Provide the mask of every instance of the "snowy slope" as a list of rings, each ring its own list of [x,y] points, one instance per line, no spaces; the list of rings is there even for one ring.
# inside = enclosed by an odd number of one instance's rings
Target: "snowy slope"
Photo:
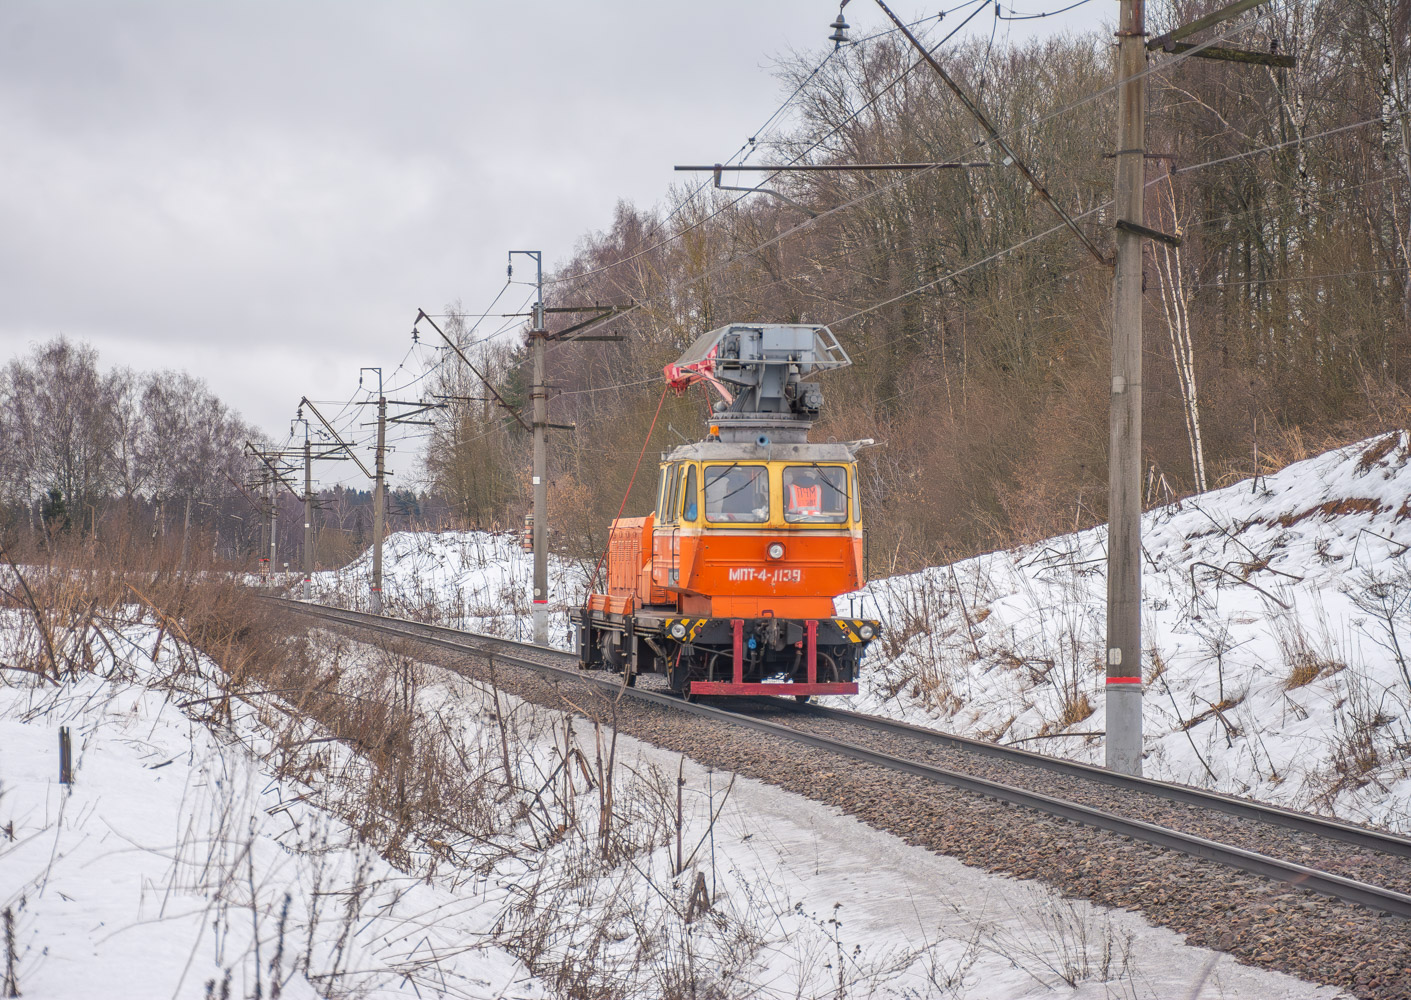
[[[227,979],[231,995],[293,998],[422,996],[537,997],[545,995],[520,962],[486,939],[499,907],[469,905],[455,893],[393,869],[343,823],[304,802],[309,791],[277,778],[257,753],[268,749],[265,731],[248,709],[217,733],[189,717],[208,707],[199,696],[213,688],[172,654],[170,640],[152,663],[158,630],[139,624],[108,635],[118,661],[60,687],[0,684],[0,907],[13,917],[17,982],[22,997],[127,998],[220,995]],[[61,725],[70,727],[75,776],[69,787],[58,782],[58,732]],[[189,674],[173,688],[172,674]]]
[[[1399,431],[1320,455],[1270,475],[1153,510],[1144,517],[1143,605],[1145,774],[1308,808],[1402,831],[1411,830],[1411,674],[1403,657],[1411,657],[1411,441]],[[888,634],[867,662],[863,690],[851,707],[1049,753],[1100,763],[1101,738],[1081,735],[1104,730],[1103,677],[1106,529],[1098,528],[870,584],[861,594],[864,608],[887,622]]]
[[[523,640],[532,639],[531,597],[534,561],[515,534],[472,531],[453,531],[437,533],[395,532],[384,541],[383,586],[385,614],[450,624],[479,632]],[[370,548],[345,568],[313,574],[313,600],[368,611],[372,557]],[[550,638],[557,644],[567,644],[568,622],[563,610],[582,598],[586,578],[591,569],[551,555],[549,563]]]

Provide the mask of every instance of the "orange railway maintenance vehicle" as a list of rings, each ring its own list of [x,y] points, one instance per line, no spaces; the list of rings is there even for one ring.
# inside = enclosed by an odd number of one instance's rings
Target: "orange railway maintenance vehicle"
[[[802,701],[815,694],[854,694],[863,653],[882,628],[877,621],[837,616],[833,599],[864,584],[864,540],[855,451],[872,442],[810,443],[806,436],[822,405],[822,389],[807,377],[851,364],[847,354],[825,326],[733,324],[702,335],[677,362],[665,368],[668,385],[679,392],[702,381],[720,393],[706,439],[679,446],[662,458],[655,513],[615,520],[610,531],[606,593],[594,593],[573,613],[579,659],[583,668],[619,671],[630,686],[642,672],[663,672],[678,695],[794,695]]]

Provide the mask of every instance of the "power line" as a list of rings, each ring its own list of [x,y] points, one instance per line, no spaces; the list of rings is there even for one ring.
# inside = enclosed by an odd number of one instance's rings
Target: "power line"
[[[1137,75],[1139,79],[1156,72],[1163,72],[1198,54],[1207,48],[1257,25],[1274,14],[1279,9],[1272,6],[1253,17],[1251,21],[1233,26],[1207,40],[1177,54],[1155,66],[1150,66]],[[629,262],[682,236],[738,204],[746,195],[742,195],[702,220],[651,247],[600,267],[558,278],[546,279],[546,283],[559,283],[589,276]],[[1120,84],[1114,83],[1055,110],[1040,118],[1027,121],[1006,132],[999,133],[1000,139],[1009,139],[1087,104],[1115,91]],[[855,116],[859,114],[917,68],[919,61],[907,69],[870,100],[799,156],[805,155],[832,135]],[[889,190],[930,171],[918,171],[871,190],[867,197]],[[806,227],[819,219],[832,214],[840,208],[850,207],[857,202],[853,201],[824,212],[796,226],[790,233]],[[955,29],[930,50],[934,52],[984,8],[980,6]],[[736,256],[731,261],[741,259],[776,241],[771,242]],[[700,280],[712,271],[690,280]],[[767,183],[773,178],[767,178],[760,183]],[[968,3],[952,10],[963,9]],[[978,4],[985,0],[971,0]]]
[[[557,284],[580,279],[618,267],[675,241],[743,201],[747,194],[736,197],[710,214],[651,246],[635,250],[627,256],[595,268],[565,276],[545,279],[545,284]],[[782,113],[812,79],[823,69],[836,53],[836,49],[828,52],[823,59],[793,91],[753,136],[724,162],[727,166],[744,151],[746,160],[758,148],[756,139],[778,115]],[[695,198],[710,185],[711,179],[707,177],[662,220],[653,225],[651,232],[657,232],[677,215]],[[936,15],[911,22],[910,28],[932,20],[940,20],[947,14],[975,4],[984,4],[989,0],[966,0],[966,2]],[[853,45],[862,44],[899,31],[895,26],[858,40]],[[820,140],[789,162],[796,162],[824,140]],[[938,44],[943,44],[971,18],[967,19]],[[776,174],[762,180],[760,184],[769,183]],[[861,113],[867,105],[852,114]],[[985,8],[981,5],[976,12]]]
[[[706,279],[745,258],[789,237],[822,218],[841,212],[885,191],[899,186],[916,175],[911,175],[872,189],[852,199],[798,224],[744,252],[737,254],[697,275],[672,283],[665,292],[646,300],[636,303],[619,316],[642,309],[659,301],[683,283],[696,282]],[[1066,224],[1060,223],[1056,225],[930,281],[904,292],[858,310],[832,321],[831,325],[848,322],[937,285],[947,280],[958,277],[987,263],[1019,250],[1064,228]],[[1169,70],[1186,59],[1195,56],[1200,50],[1255,26],[1275,11],[1271,8],[1248,23],[1236,25],[1201,44],[1178,54],[1155,67],[1151,67],[1141,72],[1142,78],[1153,72]],[[1119,84],[1112,84],[1041,117],[1020,124],[1004,135],[1012,137],[1063,114],[1070,112],[1087,104],[1116,89]],[[647,384],[655,379],[643,380],[562,393],[562,395],[577,395]],[[899,76],[881,92],[827,135],[824,139],[836,133],[837,129],[876,100],[914,69],[918,63]],[[565,277],[557,281],[569,281],[596,273],[629,261],[629,257],[592,270]],[[1226,157],[1182,168],[1180,172],[1197,169],[1262,151],[1252,150],[1234,157]],[[1355,127],[1355,125],[1341,127],[1293,141],[1307,141]],[[1110,206],[1112,202],[1108,201],[1074,217],[1079,221]],[[742,199],[736,199],[728,205],[689,228],[695,228],[736,204]],[[483,432],[479,438],[494,432],[499,427],[492,427]],[[1089,264],[1061,277],[1066,277],[1093,265]],[[932,51],[955,34],[953,30],[942,42],[933,47]],[[1278,148],[1292,143],[1281,143],[1267,148]],[[982,8],[977,8],[966,21],[976,15]],[[1162,177],[1147,182],[1147,186],[1158,182]],[[822,139],[809,148],[815,148]],[[918,171],[922,175],[930,171]],[[689,229],[677,234],[684,235]],[[1370,122],[1357,123],[1364,126]],[[955,31],[964,26],[964,21]],[[877,344],[872,349],[883,345]]]
[[[1039,19],[1068,12],[1091,1],[1089,0],[1077,0],[1077,2],[1053,11],[1031,14],[1020,14],[1015,8],[1009,8],[1012,12],[1011,16],[998,15],[1000,20],[1013,21]]]
[[[967,265],[890,298],[863,308],[830,322],[830,326],[847,322],[930,288],[945,281],[959,276],[977,267],[1020,249],[1064,228],[1061,223]],[[1289,142],[1282,142],[1180,168],[1171,173],[1182,173],[1281,148],[1299,142],[1305,142],[1380,122],[1381,118],[1375,118],[1330,129]],[[1074,220],[1081,220],[1109,207],[1113,204],[1110,199],[1076,216]],[[1143,186],[1150,187],[1164,180],[1164,176],[1151,179]]]
[[[1277,143],[1271,144],[1234,154],[1174,169],[1170,172],[1174,175],[1256,155],[1262,152],[1274,151],[1279,149],[1376,123],[1382,123],[1382,117],[1376,117],[1340,126],[1317,133]],[[1407,117],[1411,110],[1395,113],[1391,117]]]
[[[1199,288],[1212,287],[1224,287],[1288,283],[1354,276],[1374,275],[1403,272],[1409,269],[1409,265],[1395,265],[1384,268],[1347,271],[1341,272],[1291,276],[1276,278],[1255,279],[1236,281],[1222,281],[1201,283],[1194,286]]]

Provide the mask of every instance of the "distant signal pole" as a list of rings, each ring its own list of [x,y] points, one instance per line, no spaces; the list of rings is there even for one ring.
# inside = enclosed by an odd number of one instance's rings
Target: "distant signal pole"
[[[385,446],[387,401],[383,392],[382,371],[380,367],[365,367],[360,370],[360,380],[362,372],[376,371],[378,380],[378,410],[375,455],[375,467],[373,505],[373,561],[371,591],[371,606],[373,614],[381,614],[383,610],[382,581],[383,561],[383,546],[385,535]]]
[[[303,553],[304,573],[302,595],[305,600],[312,599],[312,575],[314,567],[312,467],[312,451],[308,420],[304,417],[300,408],[293,424],[302,424],[304,432],[303,454],[304,474],[304,526]]]
[[[307,408],[324,427],[333,440],[357,465],[364,474],[374,480],[374,538],[373,571],[370,586],[370,601],[373,612],[380,614],[382,609],[381,582],[382,556],[382,540],[381,519],[383,512],[381,501],[381,490],[384,468],[382,457],[385,440],[383,435],[386,401],[381,396],[380,368],[379,371],[379,430],[376,467],[376,473],[368,469],[352,448],[306,396],[301,399],[300,406]]]
[[[262,583],[268,582],[270,569],[268,555],[268,541],[270,530],[269,514],[270,510],[270,505],[266,503],[263,495],[265,491],[265,479],[263,474],[260,480],[256,486],[257,492],[261,497],[258,507],[260,515],[260,536],[257,552],[260,578]]]
[[[351,458],[362,472],[373,481],[373,564],[370,585],[370,604],[374,613],[382,613],[384,603],[382,595],[383,554],[386,531],[386,479],[389,474],[386,468],[386,428],[389,423],[431,426],[431,422],[414,418],[430,410],[442,408],[445,404],[437,403],[388,400],[383,393],[382,372],[381,368],[365,367],[360,372],[375,371],[378,375],[379,385],[376,403],[378,410],[374,468],[370,470],[355,453],[351,444],[345,440],[307,397],[301,399],[300,408],[306,407],[323,426],[335,444],[326,446],[323,454],[313,456],[316,460]],[[413,407],[410,411],[388,417],[388,405]],[[372,405],[368,401],[360,405]]]
[[[597,305],[545,307],[543,297],[542,251],[512,250],[508,255],[511,262],[507,269],[507,277],[512,277],[512,257],[518,253],[533,257],[536,264],[536,298],[530,314],[533,374],[531,387],[532,421],[527,423],[522,414],[503,397],[491,379],[474,364],[459,345],[423,310],[419,309],[413,330],[424,319],[483,383],[497,401],[533,437],[532,494],[533,526],[533,634],[535,643],[546,644],[548,638],[547,587],[547,433],[549,429],[574,430],[572,424],[550,424],[547,419],[547,386],[545,380],[545,350],[547,341],[621,341],[622,335],[591,334],[590,329],[627,311],[626,307]],[[545,319],[546,313],[567,314],[593,313],[591,317],[550,334],[546,330]]]
[[[297,500],[302,498],[298,492],[285,477],[285,470],[280,464],[284,458],[284,453],[274,450],[259,449],[247,440],[246,445],[247,453],[259,460],[268,472],[270,489],[268,551],[269,573],[276,573],[278,488],[282,486]]]

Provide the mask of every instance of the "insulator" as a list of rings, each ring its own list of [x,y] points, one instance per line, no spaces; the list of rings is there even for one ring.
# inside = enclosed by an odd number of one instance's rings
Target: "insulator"
[[[833,32],[828,39],[835,42],[835,50],[841,46],[841,44],[848,41],[848,37],[847,32],[850,26],[845,20],[840,9],[840,11],[834,22],[829,26],[833,28]]]

